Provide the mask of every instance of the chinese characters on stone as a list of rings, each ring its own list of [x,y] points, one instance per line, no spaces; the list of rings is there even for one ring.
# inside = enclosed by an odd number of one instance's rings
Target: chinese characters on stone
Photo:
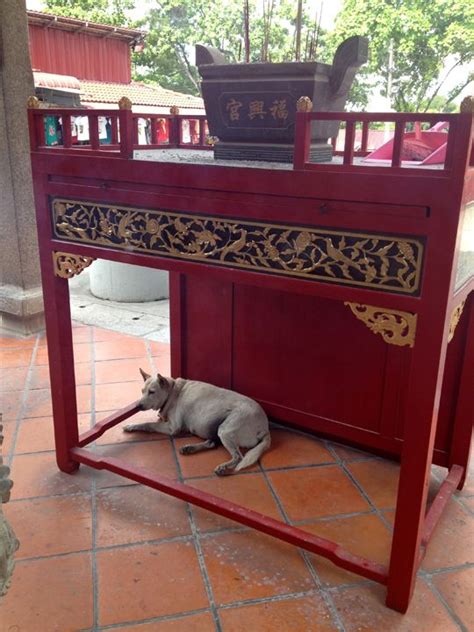
[[[256,100],[250,101],[247,108],[245,108],[243,102],[232,97],[227,103],[225,108],[231,122],[241,120],[241,114],[244,121],[246,117],[251,120],[257,119],[262,120],[272,117],[275,121],[283,121],[287,119],[289,114],[286,99],[275,99],[267,109],[265,109],[265,100]]]

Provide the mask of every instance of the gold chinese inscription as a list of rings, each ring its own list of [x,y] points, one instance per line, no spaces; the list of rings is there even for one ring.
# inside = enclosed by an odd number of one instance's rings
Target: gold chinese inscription
[[[451,315],[449,330],[448,337],[448,343],[453,339],[456,328],[461,318],[464,307],[466,301],[465,300],[458,304],[454,309]]]
[[[417,315],[407,312],[348,302],[343,303],[349,307],[355,316],[365,324],[374,334],[380,334],[386,343],[398,346],[408,346],[412,348],[414,346],[417,320]]]
[[[261,119],[264,119],[267,113],[264,109],[264,101],[258,100],[249,102],[249,110],[248,117],[251,119],[258,117]]]
[[[55,276],[66,279],[71,278],[80,273],[94,261],[94,258],[80,255],[71,254],[63,252],[52,252],[53,257],[54,271]]]
[[[225,111],[230,122],[237,122],[239,121],[243,123],[247,120],[254,121],[265,121],[268,123],[278,123],[280,128],[282,123],[286,122],[290,113],[287,99],[281,96],[263,97],[263,96],[253,99],[247,95],[243,95],[240,100],[235,97],[229,98],[225,104]]]
[[[160,210],[150,210],[61,199],[55,199],[52,204],[55,236],[66,241],[88,243],[105,247],[212,264],[332,283],[352,285],[407,294],[416,294],[420,283],[424,243],[418,240],[401,237],[356,233],[290,225],[273,224]]]
[[[289,113],[287,107],[286,99],[278,99],[273,101],[272,105],[269,110],[274,119],[287,120]]]
[[[242,102],[236,100],[236,99],[232,98],[227,102],[226,106],[226,110],[229,114],[230,121],[236,121],[240,119],[240,109],[243,105]]]

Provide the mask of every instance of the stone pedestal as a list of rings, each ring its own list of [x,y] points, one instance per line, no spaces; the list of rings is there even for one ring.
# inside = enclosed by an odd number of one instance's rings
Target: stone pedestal
[[[28,35],[25,2],[21,0],[3,0],[0,4],[0,238],[0,266],[1,270],[0,307],[3,328],[16,334],[27,335],[43,328],[43,311],[34,205],[32,187],[26,103],[29,96],[34,95],[34,85],[28,49]]]

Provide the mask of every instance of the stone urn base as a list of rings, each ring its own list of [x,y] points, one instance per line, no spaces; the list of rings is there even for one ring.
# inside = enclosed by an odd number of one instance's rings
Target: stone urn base
[[[294,156],[294,145],[286,143],[248,143],[226,142],[218,141],[214,147],[214,158],[224,160],[239,160],[292,163]],[[326,162],[331,161],[333,152],[332,146],[326,143],[312,143],[310,149],[309,162]]]

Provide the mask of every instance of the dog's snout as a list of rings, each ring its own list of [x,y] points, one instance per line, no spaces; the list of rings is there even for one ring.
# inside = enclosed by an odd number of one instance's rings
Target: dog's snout
[[[137,410],[142,410],[140,411],[144,410],[142,402],[138,402],[137,408],[139,409]]]

